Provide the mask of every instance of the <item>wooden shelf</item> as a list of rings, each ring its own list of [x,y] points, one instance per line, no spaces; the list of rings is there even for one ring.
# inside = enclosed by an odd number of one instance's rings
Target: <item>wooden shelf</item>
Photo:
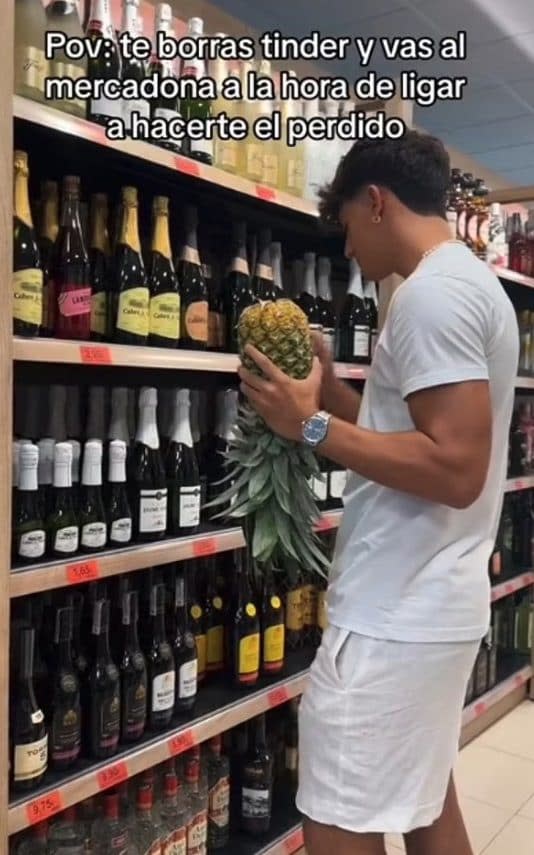
[[[491,591],[491,601],[495,602],[505,597],[518,591],[531,586],[534,585],[534,572],[530,571],[516,577],[492,586]]]
[[[79,555],[72,562],[64,563],[46,562],[26,568],[12,569],[10,576],[10,596],[14,598],[65,586],[71,584],[78,584],[172,562],[211,555],[245,547],[242,528],[236,527],[229,529],[204,533],[188,537],[168,539],[158,542],[105,551],[96,556]]]
[[[534,488],[534,475],[530,475],[526,476],[522,476],[518,478],[514,478],[506,480],[505,491],[506,493],[525,490]]]
[[[534,288],[534,278],[526,276],[515,271],[494,265],[490,265],[493,271],[502,281],[509,282],[530,288]]]

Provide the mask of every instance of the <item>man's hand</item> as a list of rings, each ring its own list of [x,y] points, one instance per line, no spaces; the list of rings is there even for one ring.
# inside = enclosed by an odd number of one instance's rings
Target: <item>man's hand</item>
[[[262,371],[263,377],[259,377],[241,365],[238,372],[241,380],[241,390],[254,408],[272,431],[284,438],[299,441],[302,435],[302,422],[316,413],[320,408],[320,395],[322,375],[321,363],[317,357],[314,358],[311,372],[306,380],[295,380],[285,374],[267,357],[251,345],[247,345],[246,353]]]

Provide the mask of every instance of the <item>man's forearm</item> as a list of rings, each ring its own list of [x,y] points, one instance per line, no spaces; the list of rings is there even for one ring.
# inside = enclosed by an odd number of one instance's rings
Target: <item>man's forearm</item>
[[[321,390],[321,404],[325,410],[340,419],[353,425],[356,424],[362,396],[348,384],[336,377],[332,372],[323,378]]]

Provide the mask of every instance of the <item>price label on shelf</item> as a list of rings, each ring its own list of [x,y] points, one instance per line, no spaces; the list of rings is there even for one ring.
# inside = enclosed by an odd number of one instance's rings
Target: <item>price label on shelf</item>
[[[116,786],[125,781],[129,778],[129,774],[127,765],[125,761],[120,761],[96,773],[99,790],[104,790],[114,786]]]
[[[268,695],[268,699],[269,707],[273,708],[285,703],[290,699],[288,691],[286,687],[282,686],[277,688],[270,691]]]
[[[67,584],[79,584],[95,580],[101,577],[101,572],[98,560],[88,560],[67,565],[66,570]]]
[[[335,525],[335,519],[330,516],[324,515],[320,517],[315,526],[317,531],[326,531],[332,529]]]
[[[195,746],[196,740],[193,731],[190,729],[180,733],[168,740],[168,745],[170,756],[176,756],[189,750]]]
[[[194,177],[200,177],[201,174],[200,165],[195,161],[186,157],[176,156],[175,161],[175,165],[177,170],[185,174],[190,175]]]
[[[83,364],[94,365],[108,365],[112,364],[112,357],[110,348],[106,346],[92,345],[80,345],[80,359]]]
[[[303,829],[301,828],[295,831],[290,835],[286,839],[284,843],[284,850],[287,855],[292,855],[302,848],[304,844]]]
[[[485,713],[487,709],[486,703],[484,702],[480,702],[475,705],[474,710],[476,719]]]
[[[509,594],[514,593],[515,589],[516,591],[516,586],[512,583],[506,583],[505,586],[505,590],[506,594]]]
[[[193,555],[196,557],[200,557],[212,555],[216,553],[218,549],[217,545],[217,541],[215,537],[208,538],[204,538],[193,542]]]
[[[274,189],[258,184],[256,187],[256,194],[258,198],[267,201],[272,202],[276,200],[276,193]]]
[[[517,689],[518,688],[522,687],[526,680],[525,676],[523,674],[519,674],[515,676],[514,681],[514,685]]]
[[[32,825],[46,820],[63,809],[62,797],[60,791],[56,790],[46,795],[35,799],[26,805],[26,811],[28,824]]]

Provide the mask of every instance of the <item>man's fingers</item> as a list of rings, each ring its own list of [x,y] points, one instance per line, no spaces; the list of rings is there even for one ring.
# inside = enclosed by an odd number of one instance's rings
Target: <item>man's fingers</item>
[[[238,373],[240,378],[246,385],[259,391],[265,388],[268,383],[268,381],[256,374],[252,372],[241,364],[238,369]]]
[[[252,387],[247,384],[243,382],[240,385],[240,390],[255,407],[259,405],[262,399],[261,394]]]
[[[245,349],[245,353],[252,359],[261,370],[265,377],[271,380],[279,380],[286,377],[286,376],[271,360],[252,345],[248,344]]]

